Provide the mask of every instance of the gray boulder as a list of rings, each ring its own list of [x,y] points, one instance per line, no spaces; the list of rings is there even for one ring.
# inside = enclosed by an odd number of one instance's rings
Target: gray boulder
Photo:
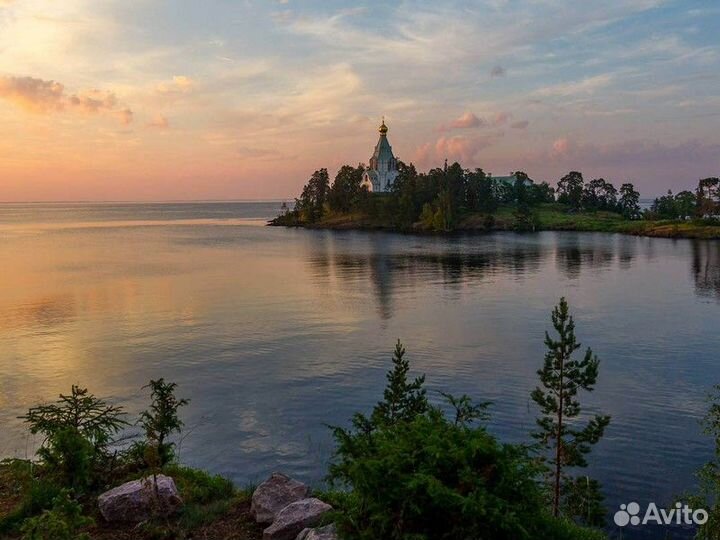
[[[296,540],[338,540],[336,529],[334,523],[326,526],[318,528],[305,528],[296,538]]]
[[[279,512],[271,525],[263,531],[263,540],[295,540],[298,534],[305,529],[309,527],[313,527],[318,524],[323,514],[333,509],[331,506],[316,498],[307,498],[288,505]]]
[[[157,515],[164,516],[171,515],[179,509],[183,503],[173,479],[164,475],[159,475],[125,483],[101,494],[98,498],[98,506],[103,517],[110,522],[140,522]]]
[[[270,478],[258,486],[253,493],[250,512],[251,514],[258,523],[268,524],[273,522],[277,514],[289,504],[307,498],[309,494],[308,486],[281,473],[273,473]]]

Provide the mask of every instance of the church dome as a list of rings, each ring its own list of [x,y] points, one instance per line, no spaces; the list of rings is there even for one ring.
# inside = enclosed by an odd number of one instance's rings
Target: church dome
[[[386,135],[388,131],[388,127],[385,125],[384,118],[383,119],[381,126],[379,127],[379,131],[382,135]]]

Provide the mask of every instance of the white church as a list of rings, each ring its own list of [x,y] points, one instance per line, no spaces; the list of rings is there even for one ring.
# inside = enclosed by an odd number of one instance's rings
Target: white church
[[[393,154],[392,149],[388,141],[387,136],[388,129],[383,119],[382,123],[379,129],[380,137],[376,145],[372,156],[369,161],[369,165],[364,172],[361,185],[367,187],[368,191],[378,193],[389,192],[398,174],[397,167],[397,161]]]

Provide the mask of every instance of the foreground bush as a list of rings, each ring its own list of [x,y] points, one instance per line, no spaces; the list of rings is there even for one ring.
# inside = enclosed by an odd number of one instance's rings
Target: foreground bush
[[[383,400],[369,417],[355,415],[352,429],[333,428],[338,447],[330,471],[330,479],[337,486],[348,490],[335,501],[341,506],[340,529],[347,539],[430,540],[482,539],[495,540],[603,538],[600,533],[581,529],[568,521],[552,518],[546,510],[544,486],[538,480],[540,473],[535,462],[521,446],[501,444],[476,420],[483,418],[485,405],[473,406],[467,397],[448,399],[455,410],[450,418],[439,408],[428,404],[422,387],[423,377],[407,382],[408,366],[402,347],[398,345]]]

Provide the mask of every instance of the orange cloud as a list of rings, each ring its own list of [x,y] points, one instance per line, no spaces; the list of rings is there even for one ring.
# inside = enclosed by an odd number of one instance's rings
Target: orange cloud
[[[34,112],[45,112],[62,110],[64,105],[64,87],[61,83],[54,81],[47,81],[31,77],[0,77],[0,98],[5,99],[26,110]]]
[[[78,95],[73,95],[68,98],[68,104],[79,109],[84,112],[91,113],[98,113],[101,109],[112,110],[115,106],[117,101],[115,95],[109,92],[103,92],[99,90],[91,90]]]
[[[121,123],[127,124],[132,121],[132,111],[127,108],[115,110],[117,99],[113,93],[94,89],[67,96],[64,85],[53,80],[47,80],[31,77],[10,77],[0,77],[0,97],[14,104],[27,111],[38,113],[49,113],[67,110],[77,111],[86,114],[96,114],[103,111],[110,112],[120,119]]]

